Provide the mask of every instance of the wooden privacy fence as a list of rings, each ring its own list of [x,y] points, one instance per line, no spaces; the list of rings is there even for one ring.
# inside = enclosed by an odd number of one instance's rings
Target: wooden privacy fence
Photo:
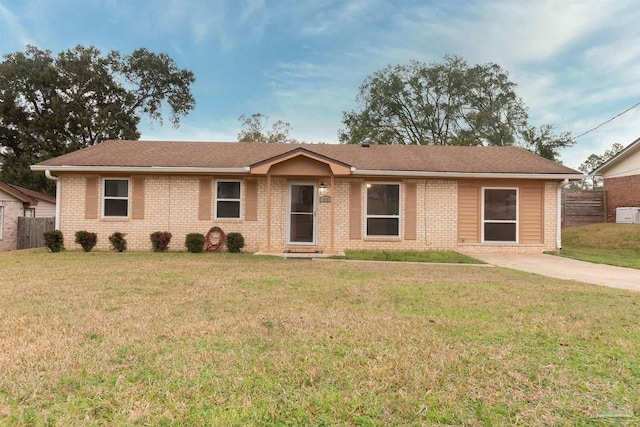
[[[592,224],[606,222],[606,199],[605,192],[601,190],[565,190],[562,191],[562,227],[568,227]]]
[[[18,217],[17,242],[17,249],[24,249],[40,247],[44,247],[45,245],[43,234],[46,231],[54,230],[55,224],[55,218],[36,218]]]

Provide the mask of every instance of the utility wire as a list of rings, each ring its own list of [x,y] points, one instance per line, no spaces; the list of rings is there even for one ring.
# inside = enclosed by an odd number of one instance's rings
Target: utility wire
[[[640,102],[638,102],[625,110],[604,122],[601,123],[595,127],[586,131],[579,135],[573,138],[575,140],[584,136],[592,132],[609,123],[615,119],[619,117],[637,107],[640,106]]]

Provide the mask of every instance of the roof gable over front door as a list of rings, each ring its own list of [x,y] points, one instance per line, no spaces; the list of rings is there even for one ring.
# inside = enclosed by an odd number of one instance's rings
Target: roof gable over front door
[[[258,163],[251,166],[251,174],[265,175],[265,174],[281,176],[329,176],[331,175],[342,176],[351,174],[351,169],[348,165],[318,154],[299,148],[283,155],[272,158]]]

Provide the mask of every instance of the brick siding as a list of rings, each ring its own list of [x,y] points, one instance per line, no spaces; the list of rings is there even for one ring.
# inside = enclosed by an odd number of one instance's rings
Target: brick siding
[[[206,233],[212,226],[219,226],[226,232],[241,232],[246,240],[246,251],[267,251],[267,177],[258,177],[257,221],[238,219],[198,220],[200,179],[207,177],[154,175],[145,176],[144,219],[118,218],[105,218],[85,219],[85,186],[87,177],[99,178],[98,203],[102,202],[102,176],[83,174],[62,174],[61,179],[61,210],[60,227],[64,234],[67,249],[79,248],[73,241],[73,236],[79,229],[98,233],[98,250],[109,249],[108,236],[115,231],[126,232],[129,250],[151,250],[149,234],[156,231],[170,231],[173,235],[169,250],[184,250],[185,235],[193,232]],[[336,178],[331,203],[317,203],[317,248],[331,253],[331,206],[334,210],[333,253],[349,249],[427,250],[534,252],[556,249],[556,182],[545,183],[545,205],[544,242],[539,244],[465,244],[457,241],[457,181],[436,179],[387,180],[400,183],[412,182],[416,184],[416,240],[364,237],[365,219],[366,180],[361,178]],[[287,213],[289,182],[321,183],[319,178],[293,179],[274,177],[271,182],[271,235],[269,251],[280,252],[287,248]],[[362,238],[354,240],[349,239],[349,189],[352,182],[362,182]],[[401,185],[401,213],[404,211],[405,186]],[[213,216],[215,201],[215,185],[212,185],[211,210]],[[244,206],[245,188],[242,184],[242,202]],[[404,228],[404,218],[401,214],[401,235]],[[131,197],[128,206],[131,213]]]
[[[6,251],[15,250],[17,247],[17,229],[18,217],[24,216],[24,205],[21,201],[14,199],[10,196],[2,198],[0,194],[0,205],[4,208],[2,229],[2,237],[0,240],[0,251]]]
[[[640,175],[630,175],[621,177],[604,179],[604,188],[606,192],[607,214],[607,222],[616,222],[616,208],[621,207],[640,207]]]

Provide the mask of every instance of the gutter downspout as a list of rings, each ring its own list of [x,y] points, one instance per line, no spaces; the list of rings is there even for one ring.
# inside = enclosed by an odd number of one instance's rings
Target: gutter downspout
[[[562,189],[569,183],[568,179],[565,179],[564,181],[558,184],[557,191],[557,218],[556,245],[558,250],[562,250],[562,240],[561,236],[562,228],[561,230],[562,222],[562,208],[561,204],[562,196]]]
[[[52,176],[48,168],[45,172],[45,177],[56,182],[56,208],[55,225],[55,229],[58,230],[60,229],[60,212],[61,206],[60,202],[61,192],[60,190],[61,186],[61,182],[59,177]]]

